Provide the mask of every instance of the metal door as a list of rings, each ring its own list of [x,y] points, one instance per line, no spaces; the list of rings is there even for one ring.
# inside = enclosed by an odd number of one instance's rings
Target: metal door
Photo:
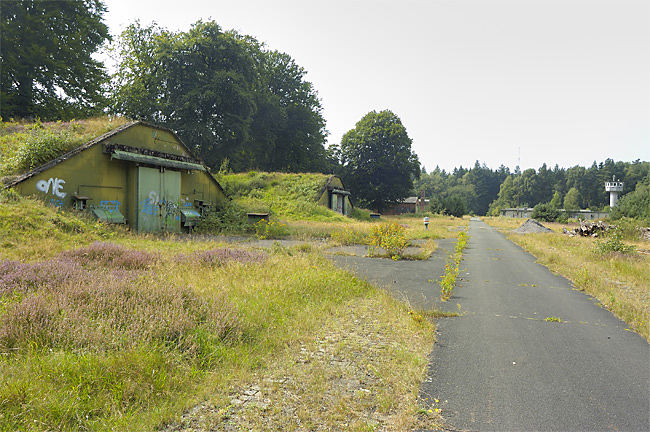
[[[138,167],[138,214],[137,228],[138,232],[158,232],[162,231],[175,232],[180,232],[181,224],[179,207],[181,184],[181,173],[177,171],[166,170],[162,168],[156,168]]]

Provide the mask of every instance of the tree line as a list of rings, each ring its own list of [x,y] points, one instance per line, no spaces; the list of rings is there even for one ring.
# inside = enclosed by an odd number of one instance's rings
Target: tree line
[[[429,173],[423,173],[418,181],[414,181],[414,192],[419,194],[424,190],[425,196],[430,197],[432,211],[457,215],[472,213],[478,215],[498,215],[500,209],[521,207],[532,208],[539,204],[552,203],[555,207],[570,210],[585,209],[600,210],[609,207],[609,194],[605,192],[605,182],[614,179],[625,182],[623,194],[635,191],[642,185],[647,185],[650,180],[650,162],[639,161],[625,162],[608,159],[599,163],[594,162],[588,169],[579,165],[567,169],[556,166],[550,170],[545,163],[538,169],[527,169],[522,172],[517,167],[513,173],[505,165],[493,170],[477,162],[471,169],[457,168],[448,173],[437,168]]]

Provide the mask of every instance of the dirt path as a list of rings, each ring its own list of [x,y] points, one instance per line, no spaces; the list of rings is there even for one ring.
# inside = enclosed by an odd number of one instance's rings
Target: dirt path
[[[449,302],[461,304],[465,316],[440,320],[438,324],[438,340],[431,358],[430,379],[420,389],[426,397],[440,399],[446,422],[453,428],[463,430],[536,431],[540,430],[575,431],[617,430],[622,431],[650,431],[650,345],[640,336],[627,329],[627,325],[597,305],[592,297],[572,289],[570,282],[552,273],[495,230],[480,221],[470,223],[470,242],[461,267],[464,280]]]

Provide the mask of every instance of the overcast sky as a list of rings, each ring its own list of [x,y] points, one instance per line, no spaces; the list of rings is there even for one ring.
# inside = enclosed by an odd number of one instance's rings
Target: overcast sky
[[[322,102],[330,143],[337,143],[368,111],[389,109],[401,118],[422,164],[430,171],[437,165],[449,171],[459,166],[471,167],[476,160],[495,170],[502,164],[512,169],[539,168],[544,162],[550,167],[590,166],[593,161],[650,159],[650,0],[610,0],[418,0],[292,0],[105,0],[109,12],[104,16],[112,34],[116,35],[137,18],[145,26],[153,21],[170,30],[186,32],[195,21],[213,19],[225,30],[233,29],[256,38],[271,49],[286,52],[308,72],[306,79],[314,85]]]

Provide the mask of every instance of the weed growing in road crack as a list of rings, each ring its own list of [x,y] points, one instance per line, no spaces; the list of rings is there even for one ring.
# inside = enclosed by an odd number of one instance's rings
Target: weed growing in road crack
[[[450,298],[456,282],[456,278],[459,272],[459,265],[462,258],[462,254],[469,240],[469,235],[464,231],[459,231],[455,248],[455,253],[447,258],[447,261],[445,267],[445,274],[441,278],[439,284],[441,287],[441,300],[446,301]]]

